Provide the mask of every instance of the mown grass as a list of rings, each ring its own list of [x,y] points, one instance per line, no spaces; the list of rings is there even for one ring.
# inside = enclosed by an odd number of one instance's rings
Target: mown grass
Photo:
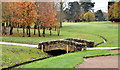
[[[22,37],[22,29],[20,29],[20,33],[18,34],[16,29],[14,29],[14,34],[11,36],[4,36],[2,37],[2,41],[11,42],[24,43],[33,44],[37,44],[42,41],[58,40],[60,39],[71,38],[78,38],[82,39],[95,41],[95,45],[96,44],[104,40],[97,35],[100,35],[104,37],[108,40],[107,43],[102,44],[97,47],[117,47],[118,45],[118,24],[116,23],[112,23],[109,21],[103,21],[101,22],[82,22],[78,23],[70,22],[65,22],[63,23],[63,27],[61,29],[60,36],[57,36],[57,31],[54,31],[54,28],[52,31],[52,36],[49,35],[49,30],[46,30],[46,37],[38,37],[38,35],[36,34],[34,37],[33,32],[35,30],[31,29],[31,36],[33,37],[27,37],[27,34],[26,37]],[[36,31],[37,34],[38,32]],[[41,31],[42,33],[42,30]]]
[[[24,62],[33,60],[45,57],[49,56],[45,53],[42,53],[41,50],[40,50],[36,48],[25,47],[17,46],[6,45],[2,45],[2,68],[6,68],[10,66],[12,66],[16,64],[19,64]]]
[[[88,50],[90,51],[86,50],[86,51],[82,51],[73,53],[66,54],[54,57],[49,58],[44,60],[31,63],[17,67],[15,68],[23,68],[21,69],[28,68],[35,68],[33,69],[38,68],[75,68],[76,65],[80,64],[85,60],[82,58],[87,57],[99,56],[114,55],[119,53],[111,52],[108,50]]]
[[[89,23],[91,24],[96,23],[94,24],[103,23],[111,23],[111,21],[94,21],[90,22],[77,22],[78,23],[84,24],[85,23]],[[75,23],[75,22],[71,22],[71,23]],[[65,23],[67,23],[66,21]]]

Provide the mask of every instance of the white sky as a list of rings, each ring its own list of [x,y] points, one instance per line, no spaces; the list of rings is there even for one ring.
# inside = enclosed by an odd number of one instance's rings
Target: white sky
[[[108,1],[110,0],[92,0],[92,2],[95,2],[95,6],[94,7],[95,11],[99,10],[100,9],[104,12],[108,12]]]
[[[94,11],[95,13],[97,10],[101,10],[100,9],[104,12],[108,12],[108,1],[110,0],[92,0],[92,2],[95,2]],[[66,0],[69,2],[80,1],[78,0]]]

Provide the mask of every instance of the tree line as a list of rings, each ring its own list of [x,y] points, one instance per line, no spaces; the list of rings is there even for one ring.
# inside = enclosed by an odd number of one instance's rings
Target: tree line
[[[68,5],[68,9],[67,7],[64,11],[65,15],[65,19],[69,22],[74,21],[76,22],[87,21],[89,20],[89,15],[90,15],[94,13],[92,8],[93,8],[95,3],[90,1],[88,2],[86,2],[82,1],[84,2],[80,1],[80,2],[75,1],[73,2],[69,2]],[[93,17],[92,20],[90,18],[91,21],[95,19]],[[85,14],[86,14],[86,15],[85,16]],[[95,15],[93,15],[93,16],[94,16]]]
[[[41,36],[40,33],[40,28],[43,29],[43,37],[45,37],[45,30],[46,28],[50,30],[50,37],[51,35],[51,29],[54,28],[55,28],[56,31],[56,27],[59,27],[58,23],[58,19],[59,20],[57,15],[56,4],[52,2],[51,3],[49,2],[3,2],[2,5],[2,29],[3,27],[2,33],[5,34],[6,34],[6,27],[10,27],[9,35],[12,35],[13,33],[13,28],[17,28],[18,32],[20,27],[21,28],[23,29],[23,35],[21,36],[25,37],[25,30],[26,28],[26,33],[28,36],[29,38],[31,35],[31,26],[35,25],[34,26],[34,36],[36,33],[36,29],[38,30],[38,34],[39,38]],[[58,29],[58,37],[59,35],[60,29]]]
[[[102,10],[98,10],[95,12],[94,13],[94,8],[93,10],[95,2],[90,1],[86,2],[83,1],[85,0],[81,0],[78,2],[79,1],[70,2],[68,3],[68,7],[64,10],[65,16],[65,20],[67,20],[69,22],[77,22],[88,21],[86,22],[95,21],[103,21],[107,20],[107,13],[106,12],[102,12]]]

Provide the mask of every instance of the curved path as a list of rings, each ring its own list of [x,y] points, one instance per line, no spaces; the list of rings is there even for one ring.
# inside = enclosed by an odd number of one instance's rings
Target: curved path
[[[103,56],[90,58],[85,58],[83,63],[76,66],[76,68],[118,68],[118,55],[113,55],[115,56]]]

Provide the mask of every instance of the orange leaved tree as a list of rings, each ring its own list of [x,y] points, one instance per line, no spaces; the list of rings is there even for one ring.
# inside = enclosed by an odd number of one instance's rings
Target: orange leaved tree
[[[25,35],[25,26],[27,26],[27,33],[29,38],[30,36],[30,27],[35,21],[36,23],[37,18],[37,14],[35,10],[36,8],[35,2],[23,2],[19,3],[19,8],[18,6],[19,11],[17,12],[19,12],[18,16],[19,14],[20,23],[23,27],[23,38]],[[28,32],[28,28],[29,30],[29,35]]]
[[[20,3],[16,2],[11,2],[7,5],[9,5],[10,14],[9,15],[9,22],[11,27],[10,31],[10,35],[14,34],[13,33],[12,30],[13,32],[13,27],[15,27],[17,23],[18,19],[19,20],[18,16],[19,18],[18,14],[17,10],[18,11],[17,7],[18,9],[18,4]]]
[[[39,20],[42,26],[43,30],[43,37],[45,37],[45,30],[46,28],[50,28],[50,34],[51,36],[51,32],[52,26],[53,28],[56,24],[57,20],[56,16],[56,12],[53,6],[53,3],[45,2],[47,3],[42,3],[41,5],[41,9],[42,9],[39,14],[39,19],[41,20]]]

